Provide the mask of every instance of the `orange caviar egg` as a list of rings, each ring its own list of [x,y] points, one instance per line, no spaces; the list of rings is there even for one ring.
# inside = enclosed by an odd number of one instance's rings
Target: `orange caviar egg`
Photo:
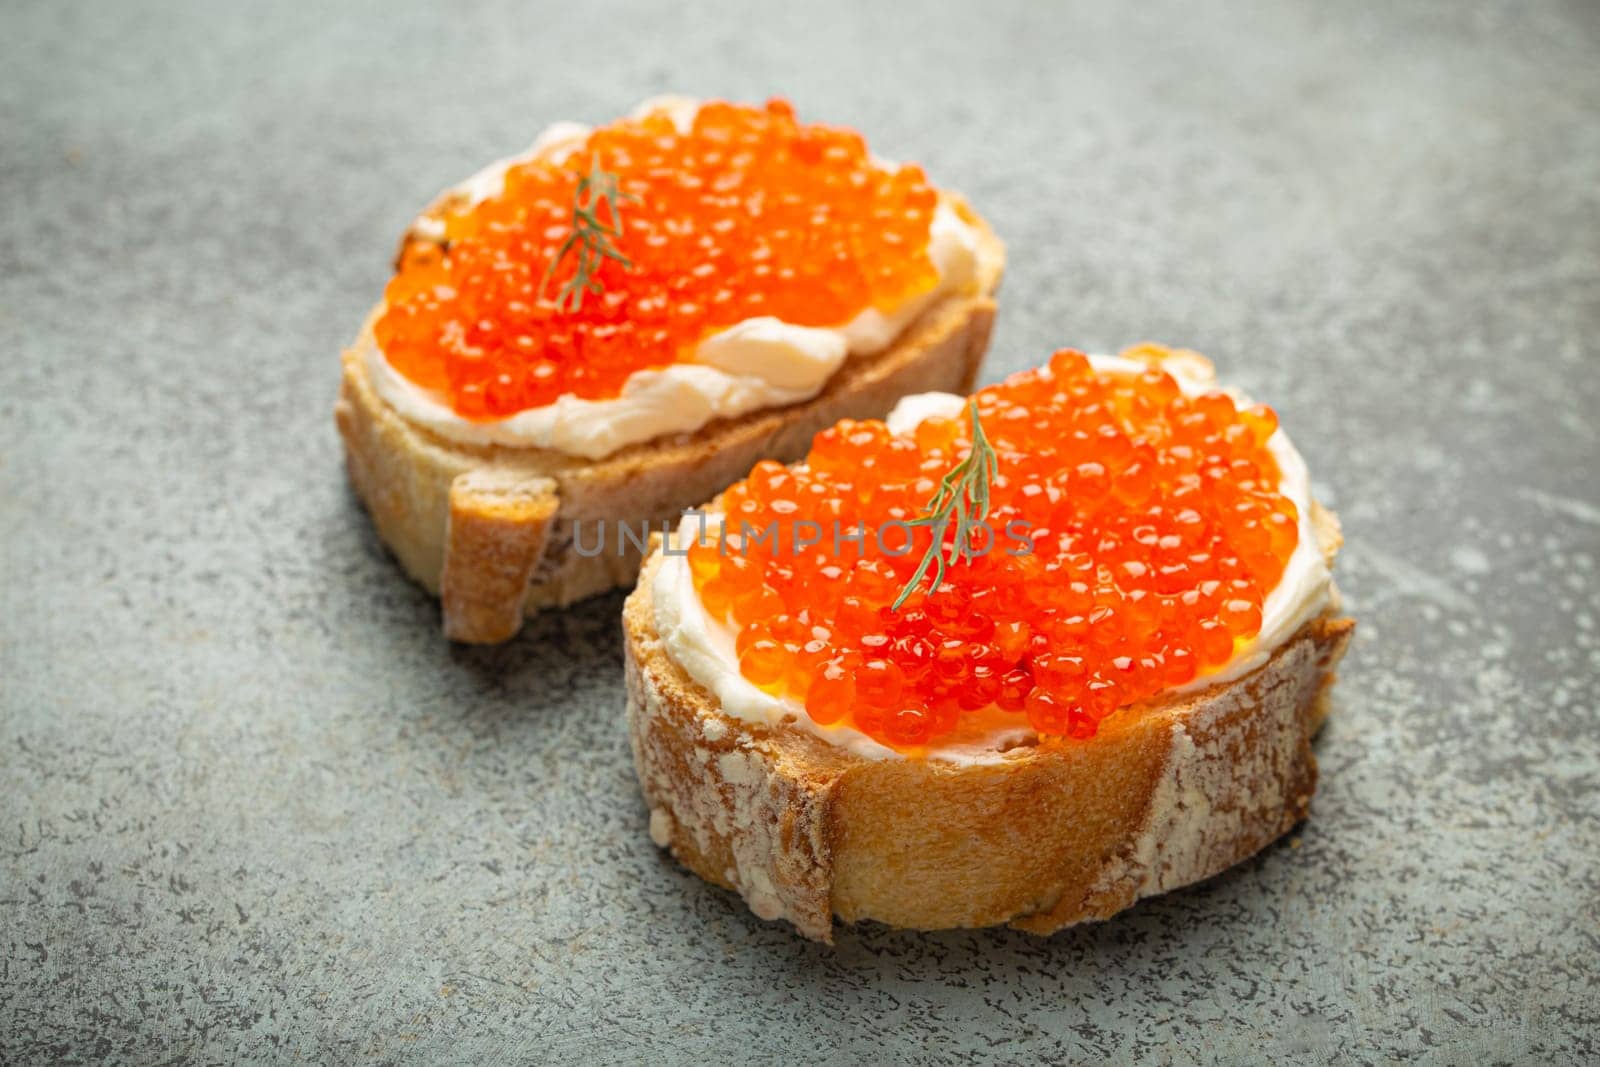
[[[906,436],[892,435],[881,421],[846,421],[818,434],[806,462],[789,467],[765,461],[724,494],[724,535],[689,548],[691,576],[707,610],[735,626],[741,673],[758,686],[795,697],[816,723],[849,725],[896,749],[915,750],[958,728],[964,715],[1021,715],[1043,736],[1091,738],[1105,717],[1222,666],[1261,629],[1264,596],[1276,586],[1299,539],[1298,508],[1279,492],[1280,470],[1266,442],[1278,426],[1270,407],[1238,408],[1225,392],[1186,396],[1170,375],[1154,366],[1141,372],[1097,371],[1080,352],[1062,351],[1043,369],[1020,374],[975,396],[984,431],[998,461],[986,531],[974,533],[976,552],[948,565],[936,589],[926,577],[896,611],[892,606],[933,542],[934,529],[915,524],[943,476],[971,452],[971,423],[934,417]]]
[[[378,342],[393,368],[419,386],[440,392],[463,418],[489,420],[550,403],[564,394],[593,399],[614,397],[634,372],[683,360],[709,334],[749,318],[768,315],[802,326],[838,326],[868,307],[889,308],[933,287],[938,279],[926,249],[937,195],[918,166],[877,166],[860,136],[851,130],[798,123],[790,104],[774,100],[760,108],[710,102],[699,109],[691,130],[681,133],[664,113],[623,120],[593,131],[580,148],[559,163],[542,158],[510,166],[499,194],[447,213],[442,242],[412,238],[386,291],[386,308],[374,327]],[[573,232],[573,204],[579,181],[595,165],[617,176],[622,233],[612,243],[624,260],[605,259],[596,274],[602,292],[586,292],[578,307],[557,304],[562,286],[574,279],[575,257],[560,254]]]

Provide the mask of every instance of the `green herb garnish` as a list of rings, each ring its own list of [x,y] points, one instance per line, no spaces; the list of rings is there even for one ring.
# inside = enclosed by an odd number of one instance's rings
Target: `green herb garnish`
[[[907,525],[932,527],[933,539],[917,570],[891,606],[896,612],[921,582],[932,566],[934,573],[929,596],[939,588],[946,568],[946,558],[940,551],[945,527],[954,519],[955,531],[948,553],[950,563],[969,554],[971,527],[984,521],[989,514],[991,485],[998,472],[998,458],[985,435],[975,399],[969,402],[972,433],[971,450],[965,458],[945,474],[937,490],[924,507],[924,515]]]
[[[623,223],[619,208],[619,203],[638,199],[633,195],[619,189],[618,176],[601,168],[597,156],[593,156],[589,173],[580,179],[575,190],[572,211],[572,231],[561,245],[548,267],[540,288],[541,297],[560,264],[576,250],[576,263],[573,275],[562,287],[555,301],[558,310],[573,311],[580,310],[585,292],[600,293],[605,290],[597,274],[606,259],[613,260],[630,269],[633,263],[619,251],[613,241],[623,235]],[[602,218],[602,209],[610,218]]]

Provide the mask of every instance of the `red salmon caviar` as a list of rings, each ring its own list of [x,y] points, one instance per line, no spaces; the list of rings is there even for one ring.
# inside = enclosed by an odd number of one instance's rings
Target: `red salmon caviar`
[[[728,544],[707,540],[687,553],[692,578],[706,608],[736,627],[742,674],[772,692],[790,692],[818,724],[849,724],[888,746],[913,750],[957,729],[964,716],[994,708],[1024,717],[1041,735],[1090,738],[1107,715],[1225,664],[1261,627],[1263,598],[1278,582],[1300,536],[1296,504],[1279,492],[1280,472],[1267,443],[1278,423],[1269,407],[1240,408],[1222,391],[1188,397],[1162,369],[1097,371],[1083,354],[1063,350],[1042,370],[1023,373],[976,394],[980,418],[999,463],[988,523],[994,532],[989,553],[951,564],[933,594],[926,579],[897,611],[890,606],[914,573],[934,535],[927,527],[888,527],[918,517],[941,477],[971,451],[969,422],[928,419],[911,436],[894,436],[881,421],[844,421],[818,435],[806,462],[789,468],[765,461],[723,495]],[[812,533],[804,518],[826,530],[819,544],[797,545]],[[743,538],[741,523],[758,533],[776,521],[776,536]]]
[[[838,326],[868,307],[889,308],[936,285],[937,275],[926,249],[937,196],[920,168],[875,166],[862,138],[851,130],[799,124],[789,104],[775,100],[760,108],[710,102],[699,109],[691,131],[680,133],[665,112],[623,120],[595,130],[577,151],[558,163],[542,158],[510,166],[501,193],[446,214],[444,242],[411,241],[386,292],[387,307],[375,325],[376,337],[391,365],[412,382],[445,395],[458,415],[484,421],[550,403],[565,393],[590,399],[614,397],[634,371],[668,365],[689,355],[704,336],[748,318],[767,315],[804,326]],[[557,308],[556,297],[576,269],[569,255],[546,281],[550,264],[572,231],[571,214],[577,183],[595,162],[618,177],[624,232],[613,244],[632,266],[607,259],[597,274],[604,292],[586,295],[579,307]]]

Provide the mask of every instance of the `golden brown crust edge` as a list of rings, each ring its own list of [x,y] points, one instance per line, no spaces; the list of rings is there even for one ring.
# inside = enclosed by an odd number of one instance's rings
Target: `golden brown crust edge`
[[[341,388],[335,412],[351,482],[381,536],[413,579],[436,595],[447,571],[475,590],[503,586],[507,554],[498,550],[480,558],[481,539],[454,537],[450,531],[475,527],[469,494],[466,509],[452,508],[452,484],[465,473],[491,471],[499,484],[525,482],[525,493],[549,493],[547,527],[521,597],[521,613],[562,606],[633,581],[643,553],[619,533],[619,525],[659,524],[713,497],[765,457],[790,462],[805,453],[814,434],[843,418],[882,417],[899,397],[924,391],[971,392],[988,344],[1004,262],[1003,246],[984,222],[956,195],[944,194],[980,232],[980,273],[973,290],[944,298],[926,311],[884,352],[849,359],[817,397],[803,403],[713,422],[695,433],[646,441],[594,462],[541,449],[461,445],[408,423],[378,396],[367,372],[365,355],[374,342],[370,317],[355,343],[344,352]],[[516,631],[505,620],[520,617],[510,601],[479,600],[471,613],[457,613],[445,602],[445,630],[457,641],[504,641]],[[584,524],[585,556],[572,543],[578,523]],[[604,543],[593,544],[601,518],[607,521]]]
[[[559,504],[553,481],[487,467],[470,470],[454,478],[449,488],[444,561],[440,581],[440,595],[446,636],[456,640],[486,642],[507,640],[517,632],[524,617],[526,596],[536,567],[543,556]]]
[[[636,768],[650,811],[651,837],[704,879],[739,892],[762,919],[785,918],[810,938],[831,942],[833,918],[875,920],[916,930],[1008,924],[1040,935],[1116,913],[1142,898],[1209,878],[1260,850],[1305,817],[1317,779],[1311,740],[1326,715],[1328,688],[1355,627],[1333,607],[1304,626],[1257,671],[1228,684],[1111,717],[1090,742],[1047,743],[1015,750],[1000,764],[960,767],[932,760],[863,760],[794,727],[767,728],[732,719],[666,655],[654,626],[650,576],[660,559],[654,556],[624,608],[628,724]],[[1339,539],[1332,515],[1317,508],[1319,538],[1330,559]]]

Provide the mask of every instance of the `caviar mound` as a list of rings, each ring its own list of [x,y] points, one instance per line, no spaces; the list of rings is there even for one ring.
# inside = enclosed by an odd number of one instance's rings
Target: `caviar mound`
[[[1270,407],[1238,408],[1225,392],[1187,396],[1172,376],[1153,364],[1139,373],[1097,371],[1081,353],[1063,350],[1043,367],[976,393],[977,412],[1000,465],[992,488],[986,552],[952,564],[933,593],[924,580],[896,611],[891,607],[939,531],[913,525],[944,474],[971,451],[970,426],[946,419],[927,419],[912,436],[895,436],[880,421],[845,422],[818,435],[807,461],[791,468],[765,462],[723,495],[726,537],[690,546],[687,565],[707,612],[733,624],[741,674],[755,685],[796,698],[816,723],[850,725],[889,747],[913,752],[956,730],[963,717],[994,708],[1024,718],[1041,735],[1087,739],[1108,715],[1226,664],[1261,628],[1263,604],[1300,540],[1297,506],[1279,492],[1280,472],[1267,444],[1278,424]]]
[[[709,102],[698,110],[691,129],[681,133],[664,112],[601,126],[564,159],[535,158],[509,167],[500,193],[447,212],[442,241],[411,240],[386,291],[386,307],[373,329],[388,362],[408,380],[445,398],[456,413],[471,420],[491,420],[551,403],[563,394],[596,400],[616,396],[632,373],[680,361],[706,336],[750,317],[771,316],[800,326],[838,326],[868,308],[888,309],[935,287],[938,278],[926,246],[938,196],[919,167],[875,165],[861,136],[850,130],[799,123],[788,103],[773,100],[761,108]],[[574,261],[558,253],[573,231],[573,204],[579,181],[596,166],[616,176],[622,228],[613,245],[622,259],[605,259],[595,275],[602,290],[573,306],[558,306],[557,295],[574,274]]]

